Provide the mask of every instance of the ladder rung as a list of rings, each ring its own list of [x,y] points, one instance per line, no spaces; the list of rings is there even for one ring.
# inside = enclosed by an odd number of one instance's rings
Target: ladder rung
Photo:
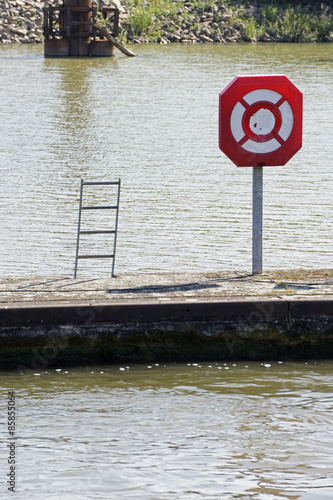
[[[82,210],[86,210],[103,209],[116,209],[119,207],[115,206],[84,206],[83,205]]]
[[[82,234],[115,234],[115,230],[84,230],[79,232],[80,236]]]
[[[106,255],[78,255],[77,257],[78,259],[95,258],[113,258],[114,256],[113,254],[110,254]]]
[[[119,181],[115,182],[104,182],[100,181],[102,182],[83,182],[83,185],[118,185],[119,183]]]

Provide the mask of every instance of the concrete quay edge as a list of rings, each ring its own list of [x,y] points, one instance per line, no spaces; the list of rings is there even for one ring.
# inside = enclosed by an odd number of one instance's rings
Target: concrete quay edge
[[[243,299],[214,300],[193,302],[181,301],[175,301],[164,303],[155,301],[126,303],[80,302],[73,304],[55,302],[0,305],[0,328],[7,325],[26,326],[36,324],[42,324],[46,325],[71,323],[72,324],[82,324],[93,321],[97,323],[110,322],[117,322],[132,323],[160,321],[245,321],[256,316],[258,322],[283,318],[290,322],[299,318],[308,319],[324,316],[333,318],[333,298],[316,297],[275,299],[253,298],[249,299],[244,297]]]
[[[117,363],[171,361],[333,358],[333,281],[330,275],[312,280],[293,280],[293,286],[282,287],[269,277],[229,276],[218,277],[210,275],[194,280],[193,276],[162,277],[158,286],[145,283],[141,286],[129,286],[131,280],[117,282],[111,281],[113,294],[110,294],[109,280],[102,296],[96,283],[86,296],[80,283],[82,297],[72,293],[69,300],[64,292],[61,297],[52,294],[48,283],[47,290],[37,289],[35,302],[30,293],[28,301],[10,300],[10,294],[15,294],[17,289],[11,280],[9,293],[7,284],[0,289],[0,369],[38,370],[53,366],[76,365],[98,363]],[[36,290],[35,283],[26,285],[21,282],[18,288],[31,287]],[[277,291],[272,296],[271,288]]]

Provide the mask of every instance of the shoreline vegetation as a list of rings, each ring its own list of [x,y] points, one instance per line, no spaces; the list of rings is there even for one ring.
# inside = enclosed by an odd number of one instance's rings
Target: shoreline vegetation
[[[301,0],[297,1],[281,0],[123,0],[120,9],[120,32],[119,41],[125,43],[147,43],[151,42],[163,44],[174,43],[213,43],[266,42],[311,43],[333,42],[333,4],[332,0],[320,1]],[[39,0],[0,0],[0,44],[23,43],[43,43],[43,6],[60,4],[59,0],[50,0],[46,2]],[[96,0],[97,5],[104,6],[112,4],[112,0]]]

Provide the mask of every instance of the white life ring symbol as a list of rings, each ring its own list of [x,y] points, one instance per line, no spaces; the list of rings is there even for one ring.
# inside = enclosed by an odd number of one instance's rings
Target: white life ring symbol
[[[255,153],[269,153],[274,151],[281,147],[288,138],[293,128],[294,121],[292,110],[286,98],[277,92],[267,89],[258,89],[247,94],[236,103],[231,114],[230,123],[232,135],[240,146],[247,151]]]

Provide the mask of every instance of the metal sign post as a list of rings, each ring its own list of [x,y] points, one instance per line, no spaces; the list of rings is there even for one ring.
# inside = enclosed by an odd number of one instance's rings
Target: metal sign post
[[[253,167],[252,206],[252,273],[253,275],[262,273],[262,245],[263,223],[263,166]]]

